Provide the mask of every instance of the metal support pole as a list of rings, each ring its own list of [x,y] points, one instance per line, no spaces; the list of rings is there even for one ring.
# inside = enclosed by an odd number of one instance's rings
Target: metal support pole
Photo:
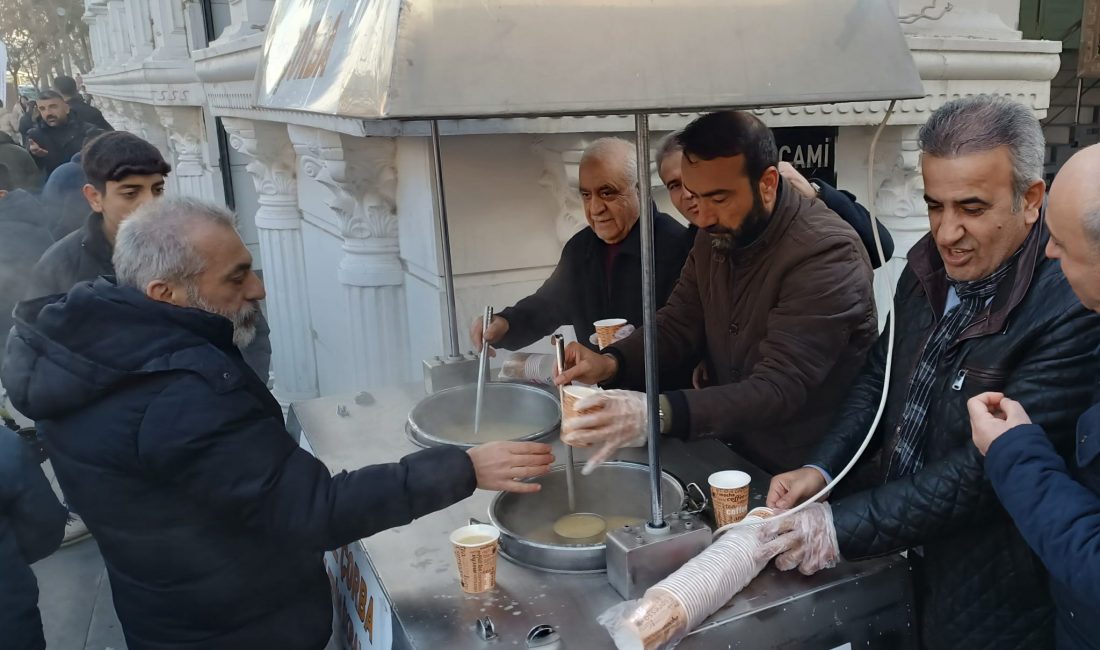
[[[441,256],[446,296],[446,302],[449,330],[450,358],[457,358],[461,355],[457,319],[456,303],[449,233],[444,192],[438,121],[433,119],[430,123],[431,133],[431,145],[433,157],[433,199],[440,233],[442,254]]]
[[[652,511],[649,525],[650,529],[666,529],[663,515],[663,499],[661,482],[659,401],[655,277],[655,265],[652,203],[650,194],[648,114],[638,112],[635,116],[640,217],[638,226],[641,230],[641,254],[645,375],[651,500]]]
[[[1083,92],[1083,78],[1079,77],[1077,81],[1077,87],[1075,103],[1074,125],[1080,125],[1081,108],[1081,104]]]

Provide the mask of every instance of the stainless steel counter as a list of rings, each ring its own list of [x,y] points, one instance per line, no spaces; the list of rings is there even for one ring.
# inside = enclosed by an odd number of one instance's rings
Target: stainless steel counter
[[[359,616],[344,617],[343,633],[360,636],[349,647],[391,647],[420,650],[526,647],[525,638],[531,627],[545,623],[557,629],[562,640],[556,647],[569,650],[615,648],[605,630],[595,621],[598,615],[621,600],[603,575],[558,575],[520,567],[500,558],[497,589],[481,595],[467,595],[460,590],[448,535],[471,517],[486,519],[491,493],[478,491],[469,499],[409,524],[360,541],[352,551],[329,559],[333,579],[352,586],[335,590]],[[916,646],[911,591],[906,560],[894,557],[846,564],[811,577],[768,569],[678,647],[688,650],[708,648],[821,648],[860,647],[907,648]],[[287,427],[293,435],[302,434],[306,446],[334,472],[395,460],[418,449],[403,432],[407,413],[424,395],[420,383],[359,394],[316,399],[293,405]],[[670,439],[661,446],[664,469],[684,481],[706,485],[706,476],[720,469],[743,469],[753,476],[751,496],[753,505],[763,504],[769,478],[716,441],[682,442]],[[488,643],[476,636],[476,619],[487,616],[493,620],[499,638]],[[645,462],[644,450],[631,449],[620,454],[619,459]],[[349,567],[361,553],[368,567]],[[358,570],[367,576],[348,578]]]

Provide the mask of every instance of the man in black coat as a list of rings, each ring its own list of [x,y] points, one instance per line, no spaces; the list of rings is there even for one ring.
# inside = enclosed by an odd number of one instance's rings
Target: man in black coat
[[[0,592],[0,639],[7,650],[42,650],[46,648],[38,602],[38,584],[29,565],[53,553],[60,545],[65,527],[66,510],[58,501],[40,466],[40,461],[33,449],[14,431],[0,423],[0,574],[2,581]]]
[[[418,452],[393,463],[333,475],[287,434],[279,404],[243,360],[238,350],[253,335],[264,287],[251,268],[251,256],[234,229],[234,216],[217,207],[185,199],[163,199],[145,204],[120,227],[114,254],[117,282],[107,277],[77,285],[69,294],[20,303],[1,376],[17,409],[35,419],[61,486],[99,543],[109,575],[116,608],[130,650],[322,649],[331,633],[332,603],[322,553],[445,507],[469,496],[475,488],[531,492],[539,486],[515,480],[545,474],[553,460],[548,444],[496,442],[469,451],[445,446]]]
[[[26,133],[26,148],[35,158],[44,176],[48,176],[60,165],[71,160],[74,155],[80,152],[85,144],[105,131],[81,120],[70,112],[70,108],[60,94],[53,91],[45,91],[38,97],[37,104],[40,116],[40,122]]]
[[[71,114],[75,116],[82,121],[104,131],[113,131],[114,129],[104,117],[101,111],[87,103],[79,92],[76,80],[71,77],[62,75],[55,78],[53,84],[53,89],[62,96],[69,106]]]
[[[811,573],[833,565],[842,556],[850,561],[907,550],[913,564],[923,648],[1049,649],[1053,644],[1052,602],[1045,571],[1003,509],[984,474],[981,456],[971,441],[966,400],[987,391],[1001,392],[1034,406],[1030,413],[1062,455],[1071,454],[1076,417],[1088,407],[1097,376],[1094,354],[1100,342],[1100,317],[1080,305],[1056,262],[1042,256],[1049,236],[1042,219],[1044,143],[1040,124],[1028,108],[1000,97],[980,96],[952,101],[935,112],[921,130],[922,168],[932,232],[914,246],[897,288],[892,316],[898,326],[886,408],[866,457],[828,505],[816,503],[792,517],[764,527],[765,554],[778,552],[777,567]],[[806,467],[774,477],[768,499],[769,505],[787,509],[815,494],[850,461],[874,420],[883,389],[888,337],[881,336],[828,434]]]
[[[512,350],[525,347],[565,325],[573,325],[578,340],[596,350],[594,321],[620,317],[636,328],[642,323],[640,242],[638,190],[638,175],[634,144],[618,138],[602,138],[589,146],[582,156],[579,172],[580,192],[589,226],[576,234],[566,244],[554,272],[535,293],[495,316],[488,330],[488,340],[494,346]],[[684,235],[685,229],[668,215],[657,212],[653,217],[657,304],[662,306],[671,292],[690,249]],[[482,325],[480,316],[471,324],[470,335],[476,350],[482,345]],[[619,336],[629,335],[633,328],[622,328]]]

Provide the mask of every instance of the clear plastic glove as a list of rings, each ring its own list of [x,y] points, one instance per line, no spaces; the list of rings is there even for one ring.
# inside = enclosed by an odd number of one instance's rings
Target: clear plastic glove
[[[831,509],[828,503],[814,503],[792,516],[760,525],[757,533],[761,542],[756,558],[769,558],[775,556],[775,566],[783,572],[796,568],[804,575],[812,575],[821,570],[836,566],[840,556]]]
[[[646,397],[644,393],[622,390],[599,391],[575,403],[578,415],[564,418],[561,429],[563,442],[574,447],[595,446],[600,448],[588,459],[581,474],[588,475],[609,458],[620,448],[645,446],[647,440],[646,415]]]
[[[619,328],[614,334],[612,339],[612,343],[618,342],[630,336],[635,331],[635,327],[629,323]],[[590,345],[599,346],[597,333],[593,333],[589,338]]]

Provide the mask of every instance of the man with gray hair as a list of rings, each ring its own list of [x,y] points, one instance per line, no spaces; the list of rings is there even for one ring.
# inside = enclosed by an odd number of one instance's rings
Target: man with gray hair
[[[572,325],[580,342],[596,349],[594,321],[620,317],[635,327],[642,323],[640,247],[638,173],[634,144],[619,138],[606,137],[595,141],[584,152],[579,167],[579,189],[589,227],[580,231],[566,243],[555,271],[535,293],[495,316],[487,332],[488,341],[494,346],[512,350],[525,347],[565,325]],[[654,244],[657,305],[663,305],[670,294],[690,249],[683,226],[654,208]],[[482,342],[482,320],[479,316],[471,325],[470,335],[475,348],[480,349]],[[686,383],[691,371],[678,370],[672,374]],[[623,337],[633,331],[633,326],[619,329],[618,336]]]
[[[397,462],[331,475],[322,463],[301,449],[286,432],[278,403],[245,363],[237,346],[251,339],[264,289],[252,268],[251,256],[233,227],[233,215],[217,207],[186,199],[162,199],[143,205],[120,226],[113,255],[117,276],[78,284],[65,296],[51,296],[20,303],[1,376],[17,409],[35,419],[62,488],[100,545],[110,579],[116,608],[130,650],[272,648],[321,649],[331,633],[332,602],[321,553],[417,518],[468,497],[476,487],[530,493],[538,486],[515,480],[545,474],[553,460],[549,446],[538,443],[491,443],[475,449],[439,448],[417,452]]]
[[[773,507],[790,508],[814,495],[849,462],[873,423],[885,383],[890,387],[884,414],[875,432],[870,452],[827,503],[816,503],[794,516],[763,528],[764,554],[780,552],[775,565],[809,574],[834,565],[841,558],[855,560],[908,550],[913,569],[923,648],[1053,648],[1052,604],[1045,573],[995,496],[971,439],[966,400],[989,390],[1007,394],[1030,406],[1032,417],[1063,455],[1072,450],[1075,418],[1088,407],[1097,377],[1094,354],[1100,342],[1100,317],[1080,305],[1058,264],[1042,255],[1050,236],[1042,218],[1044,142],[1040,124],[1029,109],[1004,98],[984,95],[955,100],[938,109],[920,131],[921,160],[931,232],[912,248],[896,290],[893,314],[897,328],[891,376],[886,377],[887,336],[881,337],[826,436],[806,467],[774,477],[767,502]]]

